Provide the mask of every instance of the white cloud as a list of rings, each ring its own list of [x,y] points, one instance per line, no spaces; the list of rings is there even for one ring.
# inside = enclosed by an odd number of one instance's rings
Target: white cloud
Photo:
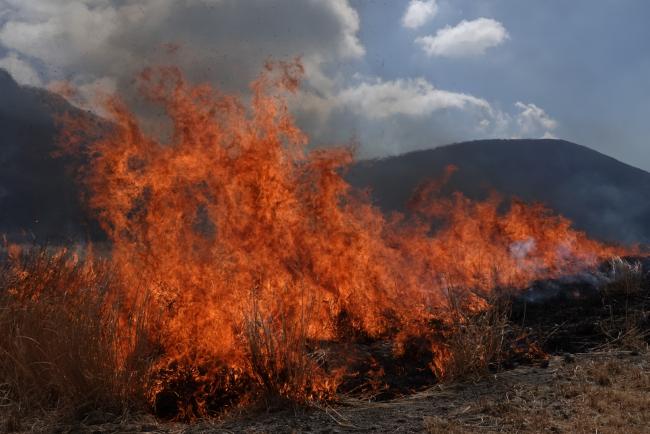
[[[423,78],[387,80],[356,75],[357,83],[322,95],[303,93],[296,98],[294,108],[307,128],[315,144],[326,144],[346,142],[352,137],[360,143],[359,153],[362,158],[382,157],[461,141],[488,138],[541,137],[548,132],[547,137],[558,124],[535,104],[517,105],[512,112],[501,110],[484,99],[469,94],[439,89]]]
[[[558,139],[558,137],[552,133],[548,131],[546,131],[542,136],[541,138],[544,139]]]
[[[411,0],[402,18],[402,23],[404,27],[412,29],[419,28],[433,18],[434,18],[438,11],[438,6],[435,0]]]
[[[516,121],[519,127],[518,130],[519,136],[528,137],[555,138],[552,131],[556,129],[558,125],[557,121],[551,118],[543,109],[532,103],[526,104],[518,101],[515,105],[520,111],[516,118]]]
[[[490,48],[495,47],[503,43],[509,36],[507,31],[501,23],[495,20],[487,18],[480,18],[472,21],[468,21],[464,20],[454,27],[447,26],[437,32],[435,36],[430,36],[419,37],[415,40],[429,56],[440,56],[456,58],[471,57],[482,55]]]
[[[8,71],[19,84],[34,86],[41,86],[42,82],[39,75],[30,64],[21,59],[14,53],[11,53],[0,60],[0,67]]]
[[[399,79],[391,81],[383,81],[378,79],[372,82],[363,82],[357,86],[344,89],[336,98],[337,103],[354,108],[368,118],[379,119],[386,118],[396,115],[405,115],[415,117],[426,117],[439,110],[448,109],[455,109],[462,110],[468,107],[490,109],[487,101],[470,95],[437,89],[425,79]]]

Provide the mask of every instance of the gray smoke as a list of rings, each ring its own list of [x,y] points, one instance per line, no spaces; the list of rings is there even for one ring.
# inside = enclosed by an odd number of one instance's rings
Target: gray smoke
[[[178,64],[192,80],[209,82],[225,91],[246,93],[248,85],[269,58],[286,59],[301,56],[306,69],[306,80],[301,93],[291,101],[293,110],[315,145],[346,144],[353,138],[358,139],[361,158],[384,156],[475,138],[496,137],[540,137],[553,132],[557,124],[538,106],[513,101],[509,109],[499,109],[481,97],[442,89],[420,77],[404,77],[387,80],[353,73],[364,68],[365,49],[359,37],[361,25],[358,14],[348,0],[75,0],[0,0],[0,57],[0,67],[8,68],[20,83],[46,86],[61,80],[70,81],[79,91],[78,105],[101,112],[92,96],[98,89],[133,97],[133,78],[145,65]]]

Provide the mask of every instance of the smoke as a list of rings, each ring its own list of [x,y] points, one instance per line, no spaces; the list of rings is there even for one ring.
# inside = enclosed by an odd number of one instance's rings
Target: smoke
[[[78,84],[87,84],[105,77],[115,79],[124,87],[142,67],[162,61],[177,61],[193,79],[210,81],[229,90],[246,88],[268,57],[282,58],[300,55],[314,77],[323,76],[321,69],[325,64],[363,56],[364,50],[356,35],[360,25],[357,13],[343,0],[295,2],[291,0],[257,0],[244,2],[229,0],[179,1],[166,0],[30,1],[3,0],[3,8],[7,8],[6,21],[0,32],[0,43],[21,57],[42,62],[45,75],[53,79],[66,79]]]
[[[532,238],[527,238],[527,239],[520,241],[515,242],[510,245],[510,252],[513,257],[520,260],[525,258],[534,250],[535,246],[535,240]]]
[[[360,157],[384,156],[468,139],[490,137],[540,137],[551,133],[557,124],[522,122],[516,105],[502,111],[478,96],[442,89],[422,78],[412,77],[385,79],[351,73],[363,69],[366,50],[359,35],[362,23],[358,14],[347,0],[253,0],[249,1],[225,0],[82,0],[0,0],[0,48],[8,52],[0,62],[20,83],[49,86],[53,82],[69,83],[78,90],[73,102],[78,106],[99,111],[93,96],[98,92],[118,91],[129,98],[135,94],[132,78],[144,67],[154,64],[177,64],[190,80],[208,82],[228,92],[247,93],[249,84],[269,58],[284,59],[300,56],[306,71],[303,89],[291,103],[293,111],[316,145],[347,142],[353,137],[360,143]],[[395,27],[401,28],[400,17],[395,16]]]
[[[28,63],[21,59],[14,53],[11,53],[0,60],[0,67],[10,73],[12,77],[14,77],[17,82],[25,85],[38,86],[43,85],[39,75]]]

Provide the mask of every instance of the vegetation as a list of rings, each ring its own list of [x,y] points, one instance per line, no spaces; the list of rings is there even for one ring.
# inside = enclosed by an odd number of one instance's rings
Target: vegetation
[[[156,405],[161,405],[159,384],[161,352],[154,336],[144,326],[153,316],[143,308],[125,317],[122,308],[123,301],[115,297],[114,281],[109,263],[91,258],[81,259],[71,252],[34,249],[20,254],[5,255],[0,283],[0,420],[4,431],[25,430],[32,419],[50,424],[84,420],[98,411],[125,418],[130,415],[157,412]],[[220,393],[231,393],[230,406],[262,402],[267,408],[288,405],[317,405],[342,398],[336,393],[344,375],[322,375],[323,371],[333,369],[328,354],[307,338],[305,328],[311,302],[301,304],[305,310],[280,312],[276,317],[264,316],[253,293],[242,337],[248,370],[222,378]],[[452,383],[488,378],[511,361],[539,350],[535,343],[522,346],[523,330],[510,322],[508,305],[495,300],[469,302],[458,296],[452,296],[449,303],[449,322],[438,325],[439,346],[448,356],[444,365],[430,364],[438,377]],[[613,364],[592,364],[583,371],[573,373],[581,381],[553,392],[571,394],[571,406],[590,400],[605,413],[614,411],[614,405],[647,405],[635,387],[647,387],[647,370],[629,370]],[[642,353],[647,352],[647,330],[641,322],[648,313],[629,307],[624,317],[612,315],[601,321],[606,340],[598,351],[624,350]],[[603,291],[605,299],[625,295],[647,297],[640,267],[615,263],[616,277]],[[484,403],[493,420],[524,432],[531,420],[529,403],[501,405]],[[430,432],[461,430],[452,421],[432,416],[426,422]],[[180,396],[190,383],[167,381],[179,389],[165,391]],[[194,414],[176,415],[187,420],[200,415],[201,403],[194,403]],[[618,418],[611,426],[623,426],[624,419]],[[333,377],[338,381],[321,384]],[[633,382],[625,384],[631,374]]]
[[[90,411],[101,408],[119,413],[142,408],[148,361],[137,352],[132,352],[132,357],[122,361],[121,354],[125,345],[140,346],[137,327],[118,326],[118,300],[110,299],[111,274],[108,266],[100,261],[82,261],[65,251],[54,253],[41,249],[4,261],[0,276],[0,393],[0,418],[5,420],[5,429],[18,429],[20,419],[31,414],[54,414],[58,417],[82,417]]]

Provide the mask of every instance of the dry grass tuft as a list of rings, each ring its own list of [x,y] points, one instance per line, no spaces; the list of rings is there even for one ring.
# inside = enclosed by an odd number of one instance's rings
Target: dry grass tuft
[[[641,262],[630,262],[618,257],[616,257],[610,260],[610,264],[611,282],[606,285],[602,290],[605,296],[610,296],[619,294],[623,294],[627,296],[638,294],[643,290],[643,284],[645,277]]]
[[[310,303],[301,303],[299,311],[279,309],[272,313],[264,313],[254,295],[251,301],[251,311],[246,322],[245,335],[247,346],[247,359],[250,369],[262,391],[262,395],[268,407],[291,403],[307,404],[318,401],[329,400],[334,397],[338,383],[336,375],[326,374],[322,368],[316,352],[310,351],[307,335],[307,329],[310,318]]]
[[[506,336],[509,325],[509,306],[503,302],[495,299],[484,303],[487,307],[483,310],[477,311],[468,308],[467,300],[450,292],[449,300],[450,312],[449,316],[452,320],[451,332],[446,339],[446,344],[449,351],[449,358],[445,365],[441,376],[447,381],[460,380],[478,380],[500,366],[507,346]]]
[[[147,361],[135,356],[124,362],[121,357],[125,348],[137,336],[124,334],[128,327],[120,327],[116,306],[117,301],[108,298],[111,281],[109,269],[100,262],[85,262],[66,252],[52,253],[40,248],[3,262],[0,278],[0,412],[0,430],[15,431],[21,429],[21,420],[31,415],[48,413],[79,418],[96,409],[105,409],[117,414],[139,407]]]
[[[559,433],[563,432],[580,433],[625,433],[636,434],[647,433],[650,420],[650,366],[646,357],[618,353],[597,353],[580,356],[573,363],[567,363],[558,358],[544,374],[530,374],[499,382],[489,387],[496,389],[479,398],[466,399],[460,406],[464,411],[425,418],[424,427],[430,434],[471,432],[484,433]]]
[[[463,427],[463,426],[453,421],[447,420],[441,417],[433,416],[424,416],[424,427],[427,433],[432,434],[463,434],[467,432]]]
[[[611,349],[620,349],[641,352],[648,352],[650,340],[650,332],[648,328],[650,321],[650,313],[645,307],[650,300],[647,288],[644,284],[645,276],[640,262],[631,263],[615,257],[611,262],[612,281],[603,288],[603,297],[604,307],[609,310],[609,316],[600,322],[600,330],[608,341],[596,350]],[[613,303],[622,304],[622,312],[615,313]],[[635,303],[631,301],[645,298],[646,303]]]

